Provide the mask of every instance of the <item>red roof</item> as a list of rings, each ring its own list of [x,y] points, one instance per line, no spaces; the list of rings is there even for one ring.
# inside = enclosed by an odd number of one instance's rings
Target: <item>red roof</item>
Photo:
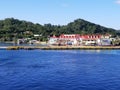
[[[49,38],[60,38],[54,35],[51,37]]]
[[[101,35],[83,35],[82,38],[85,39],[93,39],[93,40],[101,38]]]
[[[55,35],[50,38],[65,38],[63,39],[67,38],[65,39],[70,39],[73,38],[71,39],[76,38],[80,38],[84,39],[95,40],[101,38],[102,35],[86,35],[74,34],[61,34],[59,37],[55,36]]]

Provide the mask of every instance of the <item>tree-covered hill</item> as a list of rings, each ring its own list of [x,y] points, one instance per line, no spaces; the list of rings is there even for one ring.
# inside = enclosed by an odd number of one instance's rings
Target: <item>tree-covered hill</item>
[[[116,30],[115,29],[107,28],[96,24],[80,19],[79,19],[75,20],[75,21],[70,23],[67,25],[67,29],[68,31],[72,31],[73,33],[86,34],[107,34],[105,33],[115,34],[116,32]]]
[[[34,23],[22,20],[20,20],[12,18],[7,18],[4,20],[0,20],[0,40],[5,41],[9,41],[14,39],[14,37],[21,38],[33,38],[34,34],[39,34],[39,35],[41,34],[40,40],[46,40],[49,35],[59,35],[64,33],[65,34],[105,34],[107,33],[115,35],[117,34],[119,35],[118,31],[117,31],[114,29],[104,27],[87,21],[80,19],[75,20],[74,22],[70,22],[69,24],[61,26],[59,25],[53,25],[49,24],[41,25],[37,23],[35,25]]]

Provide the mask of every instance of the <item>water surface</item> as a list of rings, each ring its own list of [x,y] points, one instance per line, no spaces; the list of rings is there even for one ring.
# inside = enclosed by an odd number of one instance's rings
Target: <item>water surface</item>
[[[17,51],[11,50],[0,50],[0,90],[119,90],[120,88],[120,50],[30,50],[32,51],[26,50],[15,50]]]

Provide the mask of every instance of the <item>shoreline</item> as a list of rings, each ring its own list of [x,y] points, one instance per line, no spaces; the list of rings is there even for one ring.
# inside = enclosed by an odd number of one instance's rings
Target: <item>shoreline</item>
[[[43,50],[119,50],[120,48],[120,46],[43,46],[45,47],[41,46],[11,46],[3,47],[5,46],[1,47],[0,48],[0,49],[13,50],[36,50],[34,49]]]

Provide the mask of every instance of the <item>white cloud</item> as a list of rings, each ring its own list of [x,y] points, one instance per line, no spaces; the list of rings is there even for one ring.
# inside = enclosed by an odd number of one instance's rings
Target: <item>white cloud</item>
[[[117,0],[116,3],[119,4],[120,4],[120,0]]]

